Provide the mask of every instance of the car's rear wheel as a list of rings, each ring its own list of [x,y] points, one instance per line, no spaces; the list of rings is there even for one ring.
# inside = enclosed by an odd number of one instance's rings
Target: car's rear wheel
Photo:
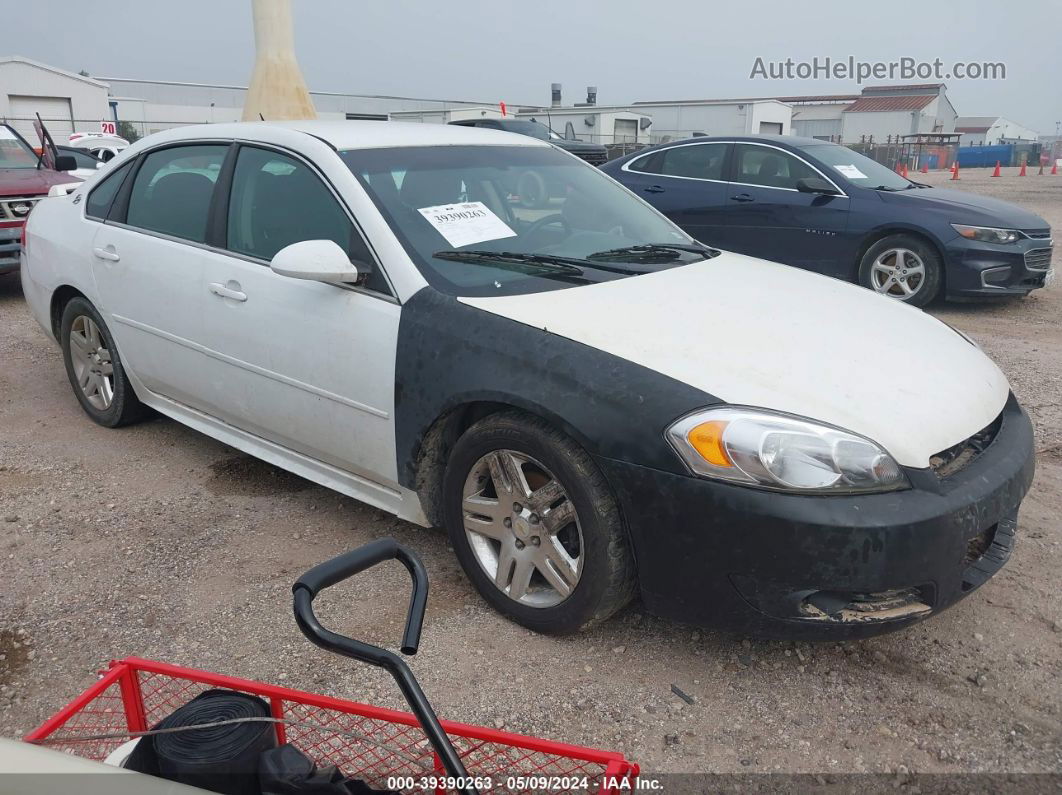
[[[634,566],[617,506],[600,471],[582,448],[541,419],[518,412],[505,412],[489,416],[474,425],[455,443],[444,477],[444,505],[448,533],[463,568],[481,595],[502,613],[536,632],[572,633],[604,619],[626,604],[634,594]]]
[[[910,235],[896,234],[884,238],[871,245],[862,257],[859,270],[859,280],[862,285],[879,293],[922,308],[935,298],[941,287],[942,267],[938,253],[924,240]]]
[[[70,300],[64,308],[60,324],[60,341],[67,373],[76,397],[89,417],[101,425],[113,428],[139,421],[149,414],[149,410],[137,398],[127,378],[110,333],[98,311],[85,298],[77,297]]]

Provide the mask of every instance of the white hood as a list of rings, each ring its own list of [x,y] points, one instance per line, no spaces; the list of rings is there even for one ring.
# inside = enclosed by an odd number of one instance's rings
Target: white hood
[[[594,347],[698,388],[732,404],[769,408],[818,420],[861,434],[881,444],[903,466],[926,468],[932,455],[962,441],[991,423],[1001,412],[1010,390],[1005,376],[988,357],[949,327],[919,310],[848,283],[774,263],[726,252],[711,260],[646,275],[582,287],[517,296],[461,299],[464,303]]]

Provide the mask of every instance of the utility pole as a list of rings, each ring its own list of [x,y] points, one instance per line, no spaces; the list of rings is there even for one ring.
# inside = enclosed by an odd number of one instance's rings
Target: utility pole
[[[242,115],[243,121],[315,119],[317,115],[295,55],[293,27],[290,0],[252,0],[256,53],[255,64]]]

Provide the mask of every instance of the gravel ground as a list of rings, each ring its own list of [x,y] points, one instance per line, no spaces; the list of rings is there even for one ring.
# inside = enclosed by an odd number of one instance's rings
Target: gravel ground
[[[489,611],[466,582],[442,534],[419,528],[269,467],[164,418],[115,432],[88,422],[71,393],[57,348],[46,340],[24,306],[17,278],[0,277],[0,536],[3,566],[0,608],[0,735],[17,737],[35,726],[94,680],[94,672],[111,658],[136,655],[397,707],[403,702],[385,674],[317,651],[300,636],[290,616],[290,585],[302,570],[343,550],[388,534],[419,550],[429,569],[433,586],[422,649],[412,666],[443,717],[622,751],[652,772],[1046,772],[1062,770],[1062,606],[1058,572],[1062,565],[1058,518],[1062,511],[1062,286],[1004,303],[935,306],[931,312],[972,335],[999,362],[1036,425],[1039,470],[1022,512],[1017,547],[1009,565],[985,587],[950,611],[905,632],[862,642],[817,645],[765,642],[705,631],[652,618],[635,605],[601,627],[568,640],[535,636]],[[374,571],[320,599],[323,619],[340,630],[379,643],[397,643],[405,608],[406,574],[398,568]],[[965,171],[956,186],[1019,202],[1062,230],[1062,178],[1014,176]],[[670,691],[673,683],[695,700],[689,705]],[[938,172],[922,179],[942,184],[947,176]]]

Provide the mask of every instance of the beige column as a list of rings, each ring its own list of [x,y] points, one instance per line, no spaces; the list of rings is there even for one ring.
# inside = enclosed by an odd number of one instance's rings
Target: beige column
[[[268,121],[300,119],[315,119],[317,115],[295,56],[293,29],[290,0],[252,0],[255,33],[256,59],[242,117],[244,121],[257,121],[261,117]]]

